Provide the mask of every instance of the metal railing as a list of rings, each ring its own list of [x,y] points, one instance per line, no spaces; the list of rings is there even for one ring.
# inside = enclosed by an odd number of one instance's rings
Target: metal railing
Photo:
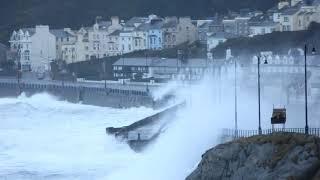
[[[222,137],[227,138],[234,138],[232,139],[243,138],[258,135],[259,135],[259,131],[257,130],[237,130],[237,131],[233,129],[223,129],[222,132]],[[297,133],[304,134],[305,132],[305,128],[276,128],[272,129],[264,129],[262,130],[262,134],[265,135],[271,134],[275,132],[284,132]],[[312,135],[320,137],[320,128],[309,128],[309,135]]]

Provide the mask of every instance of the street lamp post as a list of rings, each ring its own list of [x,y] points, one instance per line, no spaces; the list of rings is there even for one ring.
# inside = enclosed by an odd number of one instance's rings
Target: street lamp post
[[[261,90],[260,85],[260,64],[261,56],[257,56],[258,61],[257,65],[258,69],[258,107],[259,123],[258,132],[260,136],[262,134],[261,123],[261,95],[260,90],[261,92],[260,88]],[[264,64],[268,64],[266,57],[265,60]]]
[[[21,70],[21,63],[19,59],[17,70],[17,76],[18,90],[18,94],[19,96],[22,92],[21,88],[20,83],[22,72],[21,73],[22,68]]]
[[[65,76],[67,73],[66,69],[64,69],[61,71],[62,79],[62,88],[64,88],[65,82]]]
[[[148,64],[148,54],[149,53],[145,52],[145,69],[146,67],[145,71],[147,75],[146,77],[148,78],[148,67],[149,69]],[[149,93],[149,91],[148,80],[146,83],[146,92]]]
[[[238,136],[238,122],[237,113],[238,115],[237,108],[237,62],[235,57],[234,59],[234,80],[235,78],[234,85],[235,103],[235,138],[239,137]]]
[[[106,91],[107,86],[106,77],[106,67],[105,60],[103,60],[102,66],[103,64],[104,78],[104,88]]]
[[[308,44],[305,44],[304,51],[304,57],[305,55],[304,61],[305,59],[304,66],[304,76],[305,92],[305,134],[309,134],[308,119],[308,95],[307,88],[308,90],[307,81],[307,56],[308,48]],[[316,50],[314,46],[312,49],[312,54],[314,55],[316,52]]]

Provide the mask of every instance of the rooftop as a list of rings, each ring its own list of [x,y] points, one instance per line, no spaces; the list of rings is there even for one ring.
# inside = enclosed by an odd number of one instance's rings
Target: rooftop
[[[213,33],[208,36],[209,37],[216,38],[225,39],[229,39],[236,38],[236,35],[230,33],[224,32],[215,32],[217,33]]]
[[[175,28],[178,24],[178,22],[173,20],[170,21],[163,24],[162,28]]]
[[[63,29],[54,29],[50,30],[50,34],[51,32],[55,37],[60,38],[73,37],[75,36],[71,34]]]
[[[108,35],[112,36],[119,36],[121,31],[120,30],[116,30],[114,31]]]
[[[144,23],[148,21],[148,18],[146,17],[133,17],[125,23],[125,26],[132,27],[136,26],[134,25],[136,24],[140,24]]]
[[[36,29],[35,28],[23,28],[21,29],[23,32],[24,33],[28,32],[31,37],[34,33],[35,35]]]

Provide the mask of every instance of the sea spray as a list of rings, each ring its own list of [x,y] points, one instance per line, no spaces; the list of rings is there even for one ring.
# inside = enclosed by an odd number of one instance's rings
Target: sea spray
[[[125,168],[129,162],[135,161],[140,155],[133,152],[124,142],[119,142],[112,137],[105,134],[105,127],[113,126],[117,127],[127,125],[155,113],[155,111],[147,108],[117,109],[75,104],[62,101],[57,101],[56,97],[46,94],[38,94],[31,97],[27,97],[23,95],[17,98],[6,98],[0,99],[0,179],[95,179],[103,177],[117,169]]]

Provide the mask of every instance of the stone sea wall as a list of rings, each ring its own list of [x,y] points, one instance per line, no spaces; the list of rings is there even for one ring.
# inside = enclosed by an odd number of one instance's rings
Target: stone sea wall
[[[17,97],[22,92],[29,96],[39,93],[48,93],[57,97],[62,100],[66,100],[73,103],[81,103],[85,104],[110,107],[119,108],[124,108],[144,106],[147,107],[156,107],[160,102],[154,102],[151,96],[147,92],[135,90],[126,90],[114,88],[109,88],[87,87],[67,86],[48,84],[35,84],[21,83],[19,86],[18,83],[10,82],[0,82],[0,97]]]

